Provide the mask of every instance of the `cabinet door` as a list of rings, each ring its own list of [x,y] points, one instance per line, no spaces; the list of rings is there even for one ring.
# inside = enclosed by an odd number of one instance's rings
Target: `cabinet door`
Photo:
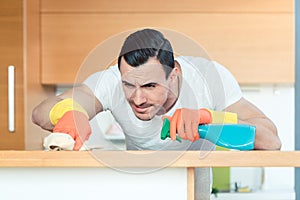
[[[163,32],[173,45],[174,52],[178,55],[203,56],[200,46],[204,48],[210,58],[219,62],[230,70],[240,83],[247,84],[294,83],[294,25],[293,0],[254,0],[250,1],[242,0],[189,0],[185,1],[177,0],[152,0],[150,4],[145,1],[129,0],[100,1],[96,0],[41,0],[41,80],[43,84],[71,84],[75,81],[81,81],[94,71],[104,69],[117,58],[123,40],[116,41],[115,33],[118,35],[124,31],[139,29],[146,27],[154,27],[165,29]],[[99,43],[103,48],[96,60],[91,57],[91,53]],[[187,44],[187,41],[198,44],[198,48]],[[182,40],[178,35],[185,35],[186,39]],[[88,67],[82,68],[83,63],[88,63]],[[106,44],[116,43],[107,47]]]
[[[24,149],[24,120],[23,79],[23,0],[1,0],[0,3],[0,94],[0,150],[9,149],[19,150]],[[12,91],[11,89],[13,95],[8,98],[8,66],[14,66],[14,75],[13,79]],[[8,106],[9,102],[13,103],[10,110],[12,111],[9,116],[9,111]],[[9,117],[11,117],[11,126],[9,129]]]

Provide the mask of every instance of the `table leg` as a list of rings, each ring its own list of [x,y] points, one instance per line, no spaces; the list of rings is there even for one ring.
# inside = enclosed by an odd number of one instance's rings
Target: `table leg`
[[[195,169],[194,167],[188,167],[187,170],[187,200],[193,200],[195,199],[194,194],[195,196],[195,179],[194,175]]]

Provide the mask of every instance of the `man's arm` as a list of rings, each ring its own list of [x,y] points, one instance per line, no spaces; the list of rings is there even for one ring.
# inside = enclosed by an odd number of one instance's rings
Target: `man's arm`
[[[49,118],[49,113],[53,106],[60,101],[67,98],[71,98],[82,106],[88,114],[89,115],[89,119],[92,119],[95,115],[103,110],[103,109],[102,105],[87,86],[83,85],[82,86],[76,87],[58,96],[52,97],[42,102],[36,107],[34,109],[32,113],[32,121],[36,124],[40,126],[42,128],[51,131],[54,127]]]
[[[226,108],[224,111],[230,112],[237,113],[238,119],[240,124],[246,124],[255,126],[256,128],[255,149],[278,150],[281,148],[281,142],[278,136],[276,127],[272,121],[261,111],[251,103],[245,99],[243,97],[242,99]]]

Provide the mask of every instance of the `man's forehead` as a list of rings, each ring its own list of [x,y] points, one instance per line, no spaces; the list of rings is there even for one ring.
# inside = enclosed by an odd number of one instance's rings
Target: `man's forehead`
[[[164,74],[159,73],[158,71],[152,70],[134,69],[122,74],[122,79],[125,80],[144,80],[142,81],[151,80],[156,80],[156,81],[160,80],[165,77]]]
[[[122,63],[120,67],[120,71],[122,76],[125,75],[138,75],[142,76],[150,74],[156,74],[164,72],[163,67],[159,62],[147,62],[139,66],[134,67],[129,65],[126,63]]]
[[[158,70],[156,67],[156,71],[154,68],[147,68],[147,66],[140,66],[142,67],[137,67],[133,69],[130,70],[122,75],[122,81],[124,81],[131,84],[139,85],[143,85],[151,83],[165,84],[164,82],[166,81],[165,76],[165,74],[163,70]]]

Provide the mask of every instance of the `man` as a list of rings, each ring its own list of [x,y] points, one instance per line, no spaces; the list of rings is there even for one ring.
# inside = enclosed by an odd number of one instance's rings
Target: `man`
[[[88,120],[104,110],[110,110],[115,118],[122,128],[126,137],[127,149],[187,149],[200,139],[197,129],[199,123],[208,113],[206,109],[217,110],[236,113],[238,117],[238,123],[256,126],[255,149],[280,149],[281,145],[275,125],[256,107],[242,97],[241,91],[235,79],[224,67],[217,63],[202,58],[181,56],[174,59],[173,51],[170,43],[160,32],[150,29],[146,29],[135,32],[126,38],[118,58],[118,64],[104,71],[93,74],[81,86],[55,97],[46,100],[34,109],[32,118],[34,123],[47,130],[69,134],[75,141],[75,150],[79,149],[90,134],[90,130]],[[176,132],[185,141],[181,144],[173,141],[162,141],[159,136],[162,124],[162,116],[171,116],[171,134],[174,141]]]
[[[47,130],[62,133],[69,136],[75,140],[74,150],[79,150],[84,141],[88,139],[91,132],[89,121],[97,114],[105,110],[110,110],[114,117],[121,127],[125,135],[127,150],[214,150],[214,145],[200,138],[197,129],[199,123],[209,123],[212,119],[214,110],[222,111],[237,114],[237,122],[241,124],[248,124],[256,127],[255,149],[280,149],[281,145],[275,125],[259,109],[243,98],[240,88],[231,73],[218,63],[199,57],[178,56],[175,60],[170,42],[160,32],[150,29],[144,29],[129,35],[125,40],[118,58],[118,64],[100,72],[91,75],[82,85],[55,97],[46,100],[34,109],[32,118],[34,123]],[[160,140],[160,133],[162,126],[162,120],[165,116],[171,119],[171,134],[172,140]],[[199,182],[203,182],[203,171],[196,169],[196,192],[204,187],[198,187]],[[175,141],[176,133],[183,139],[182,143]],[[207,178],[209,185],[212,183]]]

